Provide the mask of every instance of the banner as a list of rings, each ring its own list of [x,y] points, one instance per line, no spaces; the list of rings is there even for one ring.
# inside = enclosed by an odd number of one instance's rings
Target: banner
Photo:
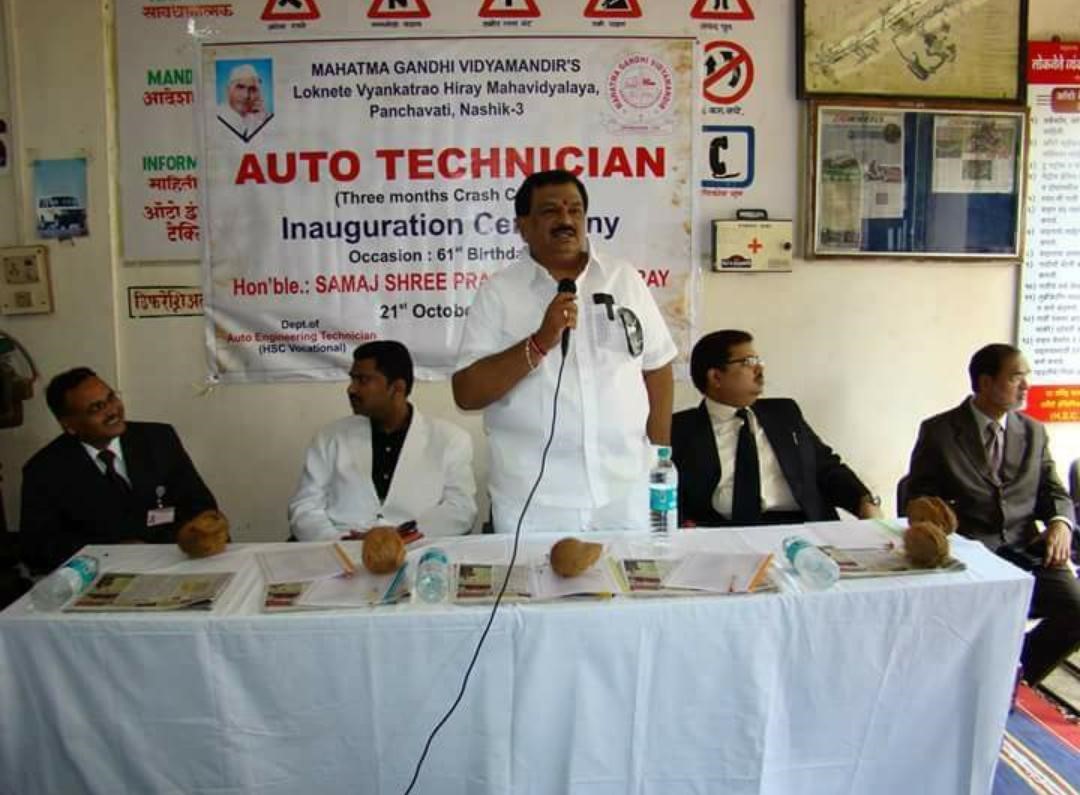
[[[1018,336],[1020,346],[1027,352],[1032,370],[1025,412],[1044,422],[1080,422],[1080,157],[1080,43],[1050,42],[1028,42],[1028,104],[1030,112],[1030,140],[1028,160],[1027,231],[1019,310]]]
[[[514,228],[513,196],[525,176],[537,170],[564,168],[579,174],[589,193],[589,238],[602,254],[631,261],[653,292],[681,351],[689,348],[692,204],[693,42],[683,39],[456,38],[209,45],[202,47],[201,83],[208,209],[204,223],[208,254],[205,296],[212,375],[226,381],[340,379],[349,366],[352,347],[371,339],[396,338],[411,348],[422,378],[451,374],[461,333],[475,290],[494,272],[515,260],[522,243]]]

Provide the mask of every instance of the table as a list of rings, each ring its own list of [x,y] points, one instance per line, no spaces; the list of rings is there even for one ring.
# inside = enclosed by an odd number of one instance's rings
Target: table
[[[828,592],[804,593],[788,578],[776,594],[503,605],[457,712],[435,741],[415,792],[449,795],[568,793],[602,795],[706,793],[799,795],[803,793],[989,793],[1008,708],[1031,589],[1031,578],[974,543],[956,538],[952,553],[967,564],[967,571],[841,583]],[[212,614],[35,614],[25,598],[0,615],[0,793],[214,794],[403,793],[430,728],[450,704],[489,610],[483,606],[398,606],[373,610],[261,614],[262,582],[253,552],[276,545],[234,545],[220,558],[187,562],[175,548],[147,546],[90,547],[107,570],[238,571]],[[738,540],[759,549],[777,549],[790,527],[696,532],[681,543],[709,546]],[[507,539],[487,537],[448,541],[451,556],[496,549]],[[528,555],[550,545],[552,538],[529,538]],[[814,525],[800,530],[814,540]]]

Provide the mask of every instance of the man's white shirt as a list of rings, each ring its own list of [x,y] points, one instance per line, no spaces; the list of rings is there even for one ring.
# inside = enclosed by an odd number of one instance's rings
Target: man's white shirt
[[[660,368],[673,360],[678,351],[651,294],[636,269],[592,255],[577,282],[578,326],[572,333],[559,394],[555,433],[542,482],[533,499],[534,504],[567,508],[593,508],[617,500],[646,481],[650,455],[645,431],[649,408],[642,372]],[[552,407],[562,354],[558,346],[504,396],[484,409],[484,422],[491,452],[490,489],[493,500],[522,503],[538,474],[542,450],[551,428]],[[520,258],[482,284],[469,311],[459,353],[458,370],[518,343],[524,358],[522,340],[539,328],[544,314],[557,290],[557,282],[525,251]],[[631,356],[618,308],[630,308],[640,321],[645,341],[639,356]],[[594,303],[596,293],[613,297],[612,318],[607,305]]]

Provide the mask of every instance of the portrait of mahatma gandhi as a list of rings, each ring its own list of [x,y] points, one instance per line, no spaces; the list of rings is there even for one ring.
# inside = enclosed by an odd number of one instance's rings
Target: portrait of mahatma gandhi
[[[271,69],[270,58],[252,61],[217,61],[217,76],[218,120],[244,142],[250,141],[273,117],[272,107],[273,101],[270,79]]]

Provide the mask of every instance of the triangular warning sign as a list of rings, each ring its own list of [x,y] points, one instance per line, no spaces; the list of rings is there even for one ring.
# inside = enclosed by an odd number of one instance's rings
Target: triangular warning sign
[[[426,18],[430,17],[430,12],[424,0],[374,0],[367,13],[367,18],[394,19],[407,19]]]
[[[485,0],[477,16],[484,18],[536,18],[542,16],[535,0]]]
[[[638,0],[590,0],[584,12],[585,18],[640,18],[642,14]]]
[[[754,14],[750,6],[749,0],[696,0],[690,16],[696,19],[719,20],[754,20]]]
[[[321,15],[314,0],[268,0],[260,19],[267,21],[293,21],[318,19]]]

